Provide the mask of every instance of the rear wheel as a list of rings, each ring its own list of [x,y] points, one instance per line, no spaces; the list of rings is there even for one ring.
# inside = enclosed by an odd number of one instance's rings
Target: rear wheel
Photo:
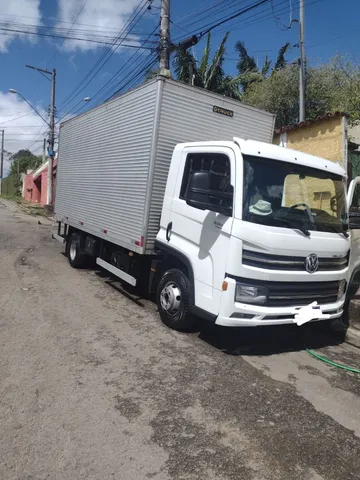
[[[157,292],[157,304],[160,316],[164,324],[173,329],[180,330],[189,329],[194,323],[194,319],[190,311],[190,283],[186,275],[181,270],[173,269],[165,272],[160,281]]]
[[[72,233],[70,237],[69,242],[67,246],[67,254],[70,265],[74,268],[82,268],[85,264],[87,259],[87,255],[83,253],[81,246],[81,242],[82,238],[79,233]]]

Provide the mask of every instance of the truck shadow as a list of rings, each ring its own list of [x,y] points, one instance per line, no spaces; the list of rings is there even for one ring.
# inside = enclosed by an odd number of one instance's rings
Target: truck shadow
[[[336,332],[331,330],[324,324],[320,323],[314,323],[298,327],[295,325],[289,325],[270,327],[251,327],[235,328],[221,327],[199,320],[198,323],[198,338],[213,347],[229,355],[256,355],[256,356],[276,354],[295,351],[301,351],[306,348],[313,349],[317,349],[329,346],[334,346],[343,343],[345,335],[343,330]]]
[[[123,283],[116,277],[103,270],[95,270],[95,274],[107,285],[111,287],[126,298],[138,306],[144,308],[145,306],[144,297],[140,296],[138,291],[134,288],[129,285]]]
[[[235,328],[218,326],[196,317],[194,328],[183,333],[197,336],[200,340],[229,355],[269,355],[295,351],[301,351],[306,348],[317,349],[328,346],[334,346],[343,343],[345,335],[345,331],[333,332],[325,322],[316,322],[299,327],[295,325],[287,325],[270,327],[249,327]],[[146,308],[155,313],[156,309],[155,296],[143,295],[135,288],[130,286],[104,270],[95,270],[96,276],[116,291],[139,307]]]

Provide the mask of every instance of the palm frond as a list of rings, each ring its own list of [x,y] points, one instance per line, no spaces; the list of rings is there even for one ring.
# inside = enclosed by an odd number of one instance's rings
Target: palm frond
[[[208,68],[209,59],[211,50],[211,32],[209,32],[207,38],[207,40],[204,52],[200,63],[199,72],[202,77],[205,77],[206,72]]]
[[[235,46],[235,50],[238,52],[239,56],[239,60],[237,64],[237,68],[240,74],[249,72],[250,71],[258,71],[258,68],[255,60],[254,57],[253,57],[249,55],[245,46],[245,43],[241,41],[238,41]]]
[[[290,43],[288,42],[280,48],[278,54],[277,59],[275,63],[274,70],[279,70],[283,68],[287,65],[287,62],[285,58],[285,55],[290,48]]]
[[[224,72],[222,66],[224,62],[224,57],[226,50],[226,43],[229,36],[229,32],[227,32],[222,40],[218,49],[215,54],[211,64],[208,69],[206,74],[205,85],[205,89],[210,89],[210,85],[216,85],[220,84],[224,76]]]
[[[261,73],[264,78],[266,77],[270,69],[271,64],[272,62],[268,57],[267,55],[266,55],[263,66],[261,70]]]

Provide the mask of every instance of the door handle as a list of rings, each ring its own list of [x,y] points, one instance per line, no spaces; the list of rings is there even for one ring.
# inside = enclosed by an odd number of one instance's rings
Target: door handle
[[[171,222],[167,225],[166,234],[166,239],[169,243],[170,240],[172,228],[172,222]]]

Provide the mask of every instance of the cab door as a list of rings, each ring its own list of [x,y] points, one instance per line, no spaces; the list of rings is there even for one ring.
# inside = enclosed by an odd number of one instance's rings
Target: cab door
[[[349,267],[350,265],[349,274],[349,281],[355,277],[357,282],[360,284],[360,177],[354,178],[349,185],[347,203],[348,201],[349,221],[351,243],[350,258]]]
[[[219,200],[225,202],[233,211],[235,180],[235,153],[230,147],[209,146],[205,147],[186,147],[183,152],[170,213],[171,231],[168,241],[170,245],[187,256],[193,268],[194,278],[195,302],[196,306],[215,315],[219,313],[222,288],[225,273],[233,220],[232,214],[216,213],[216,208],[209,203],[198,208],[189,205],[186,200],[190,181],[193,174],[200,172],[210,173],[210,183],[214,191],[226,193],[227,200]]]

